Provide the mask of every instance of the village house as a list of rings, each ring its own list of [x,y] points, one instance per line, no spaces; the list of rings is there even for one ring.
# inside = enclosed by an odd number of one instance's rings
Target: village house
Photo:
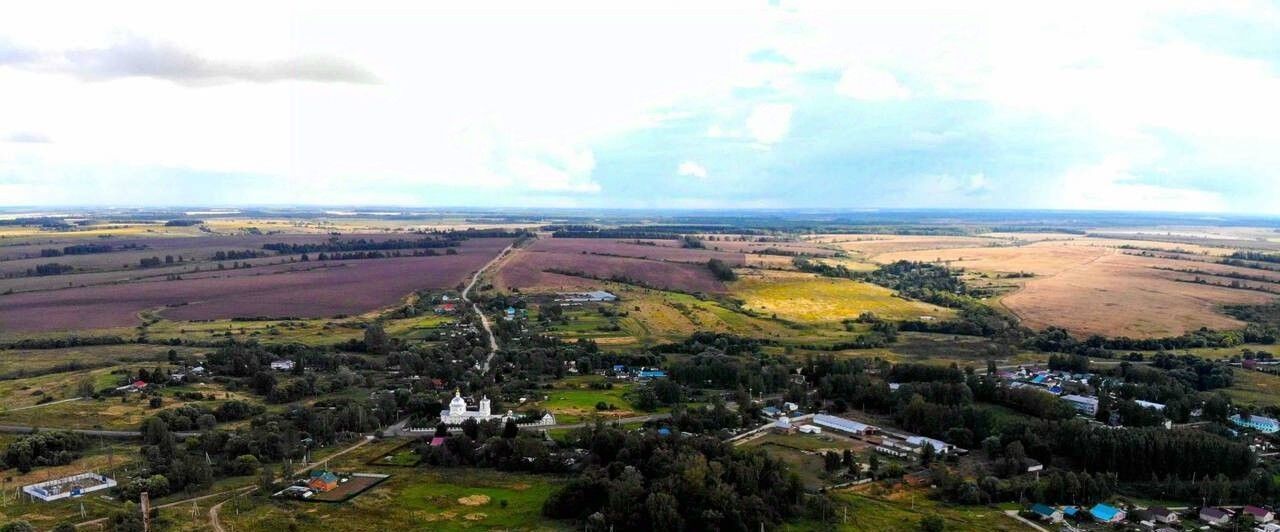
[[[148,385],[145,381],[137,380],[126,385],[116,388],[116,390],[128,393],[135,393],[145,391]]]
[[[313,490],[319,492],[326,492],[336,488],[339,482],[338,476],[329,471],[321,470],[314,470],[310,472],[310,477],[306,485]]]
[[[789,434],[795,431],[795,428],[788,417],[782,416],[784,417],[778,417],[772,426],[775,433]]]
[[[1227,524],[1231,517],[1230,513],[1223,509],[1215,507],[1202,507],[1198,514],[1199,519],[1206,524],[1219,526]]]
[[[1037,503],[1037,504],[1032,505],[1030,511],[1040,519],[1052,523],[1057,523],[1063,521],[1063,512],[1059,510],[1044,504]]]
[[[1268,523],[1274,520],[1275,517],[1272,511],[1260,507],[1249,505],[1245,505],[1242,510],[1246,514],[1251,515],[1256,523]]]
[[[296,363],[292,360],[284,359],[278,359],[280,360],[275,360],[270,363],[270,369],[278,371],[291,371],[296,367]]]
[[[1173,524],[1178,522],[1179,518],[1177,513],[1163,507],[1149,507],[1146,511],[1151,514],[1155,521],[1165,524]]]

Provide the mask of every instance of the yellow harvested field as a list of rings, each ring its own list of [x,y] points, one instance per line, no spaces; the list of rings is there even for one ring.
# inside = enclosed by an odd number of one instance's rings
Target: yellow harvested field
[[[1230,254],[1236,250],[1232,248],[1205,246],[1187,243],[1164,242],[1147,240],[1138,240],[1118,238],[1088,237],[1072,239],[1063,243],[1069,245],[1118,248],[1124,246],[1135,248],[1156,249],[1174,252],[1184,252],[1196,254],[1215,256],[1224,256]]]
[[[1243,323],[1217,312],[1220,305],[1245,303],[1261,305],[1274,297],[1260,292],[1233,289],[1175,281],[1189,276],[1155,270],[1141,257],[1112,253],[1080,266],[1043,279],[1032,279],[1019,291],[1004,297],[1002,303],[1032,327],[1060,325],[1078,334],[1100,334],[1116,336],[1155,337],[1181,334],[1202,327],[1225,329],[1242,327]]]
[[[875,256],[876,262],[887,263],[903,260],[942,263],[950,267],[977,271],[1010,273],[1023,271],[1041,275],[1051,275],[1060,273],[1068,269],[1081,266],[1113,251],[1099,247],[1078,246],[1063,242],[1046,241],[1026,246],[937,249],[887,253]]]
[[[744,308],[767,315],[776,314],[779,318],[802,323],[838,322],[844,319],[853,318],[864,312],[871,312],[886,319],[916,319],[927,316],[936,319],[952,316],[951,310],[920,302],[907,300],[895,296],[891,290],[875,285],[843,279],[829,278],[798,272],[765,272],[745,271],[740,273],[741,279],[733,284],[731,288],[735,296],[744,300]]]
[[[815,243],[834,244],[846,251],[861,254],[867,257],[874,257],[884,253],[937,249],[977,247],[992,245],[1009,245],[1011,240],[1004,239],[962,236],[881,235],[820,235],[809,239]]]
[[[1080,235],[1064,233],[1046,232],[1042,233],[1026,232],[989,232],[976,235],[983,237],[1014,241],[1034,242],[1052,240],[1066,240],[1077,239],[1081,237]]]
[[[1171,260],[1139,256],[1111,247],[1088,245],[1093,238],[1068,241],[1045,241],[1018,247],[939,249],[884,254],[876,257],[877,262],[908,260],[944,263],[952,267],[991,273],[1032,272],[1036,277],[1025,280],[1021,289],[1002,297],[1000,303],[1031,327],[1061,326],[1078,335],[1100,334],[1113,336],[1152,337],[1175,335],[1202,327],[1219,328],[1238,328],[1243,324],[1217,311],[1222,304],[1264,303],[1275,297],[1266,293],[1184,282],[1196,278],[1195,274],[1163,270],[1158,268],[1197,269],[1215,273],[1241,273],[1269,277],[1267,273],[1199,262]],[[1231,280],[1220,277],[1208,277],[1214,282],[1225,283]]]
[[[755,267],[776,269],[779,268],[791,268],[794,260],[792,257],[779,255],[748,254],[744,256],[744,265],[748,267]]]

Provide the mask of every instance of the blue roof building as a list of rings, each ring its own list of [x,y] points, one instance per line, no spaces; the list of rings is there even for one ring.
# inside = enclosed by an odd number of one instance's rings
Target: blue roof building
[[[643,379],[663,378],[667,377],[666,372],[662,370],[650,369],[642,370],[638,373],[638,378]]]
[[[1229,421],[1238,426],[1249,428],[1268,434],[1275,433],[1280,431],[1280,421],[1265,416],[1251,415],[1245,418],[1238,414],[1229,417]]]
[[[1036,503],[1030,509],[1032,513],[1036,514],[1040,519],[1052,522],[1060,522],[1063,518],[1063,512],[1054,508],[1044,504]]]
[[[1125,519],[1126,513],[1119,509],[1103,503],[1099,503],[1090,509],[1089,513],[1092,517],[1100,522],[1109,523],[1119,522]]]

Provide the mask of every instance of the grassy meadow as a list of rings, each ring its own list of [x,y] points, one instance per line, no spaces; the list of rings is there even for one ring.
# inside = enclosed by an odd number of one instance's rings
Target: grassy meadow
[[[1003,514],[1005,507],[964,506],[949,504],[929,499],[925,489],[902,489],[890,491],[874,488],[857,488],[829,492],[833,498],[835,514],[825,522],[818,520],[808,520],[783,525],[782,530],[789,532],[827,531],[831,530],[850,531],[913,532],[919,530],[919,522],[925,515],[937,515],[946,522],[946,530],[999,532],[1010,531],[1024,531],[1028,529],[1025,525]]]

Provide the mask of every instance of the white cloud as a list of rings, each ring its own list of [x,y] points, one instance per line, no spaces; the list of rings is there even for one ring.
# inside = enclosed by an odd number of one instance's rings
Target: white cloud
[[[53,142],[48,136],[40,133],[27,131],[19,131],[0,137],[0,141],[15,143],[44,144]]]
[[[684,161],[677,166],[677,175],[702,179],[708,178],[708,173],[705,167],[698,163],[693,161]]]
[[[756,142],[766,145],[775,143],[786,137],[789,132],[794,108],[791,104],[773,103],[757,104],[752,110],[746,121],[746,128],[750,135]]]
[[[513,158],[507,162],[505,172],[517,186],[523,186],[535,191],[550,192],[594,193],[601,191],[601,185],[590,178],[595,166],[594,154],[590,150],[559,147]]]
[[[1062,208],[1093,210],[1217,212],[1225,210],[1227,206],[1223,198],[1216,193],[1199,190],[1142,183],[1130,170],[1130,163],[1125,157],[1113,157],[1095,164],[1078,166],[1065,172],[1058,181],[1054,206]]]
[[[863,65],[857,65],[845,69],[835,87],[837,93],[854,99],[872,101],[897,100],[904,100],[910,98],[911,92],[908,88],[902,85],[894,75],[888,72]]]

